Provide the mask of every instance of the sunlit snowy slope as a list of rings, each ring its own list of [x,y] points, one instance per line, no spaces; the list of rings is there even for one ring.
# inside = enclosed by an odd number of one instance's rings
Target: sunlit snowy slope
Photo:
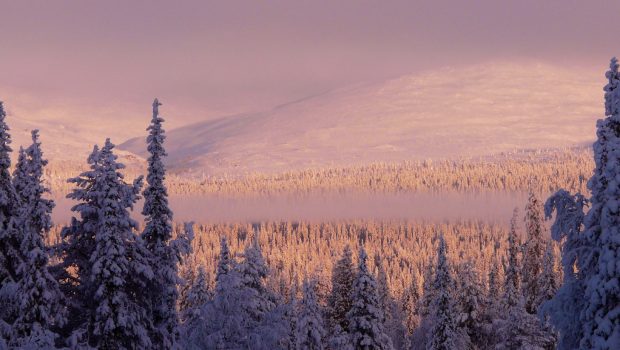
[[[4,102],[4,107],[7,114],[6,121],[9,125],[12,140],[13,158],[17,158],[17,151],[20,146],[28,146],[31,142],[31,130],[39,129],[45,157],[57,165],[65,161],[84,162],[95,144],[102,145],[106,137],[110,137],[114,143],[119,143],[144,132],[150,118],[149,104],[145,104],[144,115],[132,118],[124,115],[122,107],[115,107],[101,108],[101,106],[86,106],[64,101],[53,100],[35,97],[0,88],[0,100]]]
[[[280,106],[264,113],[228,117],[196,124],[169,131],[168,136],[169,163],[176,170],[215,173],[236,173],[248,171],[277,171],[326,165],[343,165],[369,162],[485,155],[505,151],[524,149],[571,146],[593,141],[595,122],[601,115],[603,80],[575,72],[536,64],[490,64],[461,69],[444,69],[424,74],[404,76],[393,80],[344,88]],[[125,143],[120,147],[141,155],[145,154],[144,137],[138,137]]]

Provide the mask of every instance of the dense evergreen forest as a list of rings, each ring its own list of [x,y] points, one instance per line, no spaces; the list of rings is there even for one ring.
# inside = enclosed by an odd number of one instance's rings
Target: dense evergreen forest
[[[183,173],[167,174],[166,185],[170,195],[204,195],[246,198],[250,196],[289,195],[299,196],[321,193],[452,193],[519,192],[524,193],[531,192],[548,194],[562,188],[576,192],[584,192],[594,164],[591,150],[580,148],[526,151],[503,154],[485,158],[397,163],[393,164],[381,163],[355,167],[307,169],[278,174],[251,173],[238,176],[223,177]],[[52,165],[46,169],[44,178],[54,194],[67,194],[73,189],[66,179],[76,173],[87,169],[82,165],[68,161]],[[135,178],[144,172],[144,165],[135,159],[125,159],[131,163],[124,174],[129,178]]]
[[[593,152],[525,154],[490,160],[428,162],[295,172],[283,175],[250,175],[244,178],[187,180],[178,174],[167,178],[164,121],[159,114],[160,102],[155,99],[147,139],[146,177],[126,173],[110,139],[93,149],[81,173],[62,185],[57,182],[58,171],[48,170],[37,130],[32,132],[32,145],[19,149],[16,166],[11,166],[11,137],[4,110],[0,102],[0,349],[497,349],[620,349],[620,222],[618,204],[620,197],[620,76],[617,59],[612,59],[605,89],[605,119],[599,120]],[[271,194],[284,192],[305,193],[312,191],[530,191],[529,197],[507,226],[474,221],[438,222],[382,221],[304,222],[276,222],[213,224],[176,223],[168,204],[169,188],[175,193]],[[75,201],[73,220],[63,227],[52,226],[51,217],[54,202],[49,199],[50,186]],[[142,226],[130,216],[132,210],[140,210],[145,219]],[[555,191],[546,201],[539,194]],[[545,219],[554,219],[548,233]],[[592,154],[595,162],[581,161]],[[142,208],[133,207],[143,197]]]

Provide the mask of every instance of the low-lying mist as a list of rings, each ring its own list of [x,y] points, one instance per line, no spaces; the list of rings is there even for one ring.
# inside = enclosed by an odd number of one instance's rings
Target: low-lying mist
[[[174,220],[178,222],[191,221],[198,223],[262,221],[269,220],[286,220],[327,221],[361,219],[375,219],[384,220],[399,219],[437,221],[454,220],[479,220],[502,223],[508,223],[514,207],[522,208],[525,204],[527,196],[521,193],[501,193],[472,194],[446,193],[439,194],[423,193],[395,194],[317,194],[300,197],[284,195],[246,198],[232,198],[217,196],[170,196],[170,205],[174,213]],[[56,198],[56,207],[53,213],[54,222],[60,224],[68,222],[72,215],[70,208],[76,203],[66,198]],[[134,217],[140,221],[141,202],[134,207]]]

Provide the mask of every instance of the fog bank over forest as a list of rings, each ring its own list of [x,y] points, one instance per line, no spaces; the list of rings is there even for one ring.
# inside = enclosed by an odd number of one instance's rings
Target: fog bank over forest
[[[526,201],[527,195],[519,193],[491,193],[479,194],[453,193],[440,195],[427,193],[403,193],[399,194],[315,194],[304,197],[285,195],[248,198],[238,198],[215,196],[170,196],[170,205],[176,222],[194,221],[198,223],[290,220],[317,221],[331,221],[357,219],[369,219],[384,220],[399,219],[433,221],[456,220],[479,220],[506,224],[511,216],[513,207],[522,207]],[[58,224],[67,223],[71,217],[70,209],[74,202],[64,198],[55,198],[56,206],[53,213],[53,221]],[[132,215],[137,219],[142,220],[137,210]],[[136,208],[141,208],[140,202]]]

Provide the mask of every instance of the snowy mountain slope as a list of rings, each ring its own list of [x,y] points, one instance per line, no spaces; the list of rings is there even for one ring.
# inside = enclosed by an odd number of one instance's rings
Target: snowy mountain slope
[[[270,172],[327,165],[361,164],[365,162],[489,155],[499,152],[528,148],[565,147],[592,141],[596,121],[601,115],[603,78],[538,64],[490,64],[461,69],[450,68],[419,75],[411,75],[379,83],[364,84],[333,91],[278,107],[263,113],[233,116],[195,124],[169,131],[168,136],[169,165],[177,171],[237,174],[248,171],[263,171]],[[145,156],[144,137],[138,137],[121,144],[120,148]]]
[[[29,95],[4,87],[0,87],[0,101],[3,101],[12,140],[13,158],[17,158],[17,152],[20,146],[28,146],[31,142],[31,130],[39,129],[45,157],[49,159],[52,163],[66,166],[67,161],[83,163],[95,144],[102,144],[106,137],[110,137],[114,143],[120,143],[128,138],[141,133],[146,133],[145,129],[148,124],[150,112],[148,104],[144,109],[145,113],[139,118],[124,116],[122,107],[97,108],[100,106],[83,106],[78,103],[45,99],[36,99]]]

